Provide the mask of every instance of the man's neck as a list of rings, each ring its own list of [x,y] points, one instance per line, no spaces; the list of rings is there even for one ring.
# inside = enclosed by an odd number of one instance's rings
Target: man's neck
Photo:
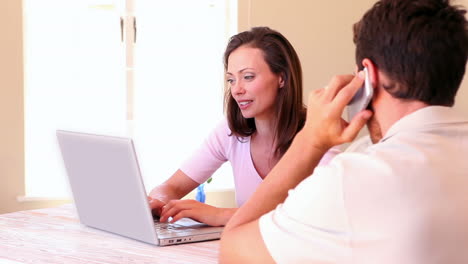
[[[404,117],[418,110],[428,106],[426,103],[420,101],[410,100],[404,100],[398,99],[391,97],[391,95],[387,93],[382,100],[374,105],[374,116],[369,123],[368,127],[373,143],[377,143],[387,132],[395,123]]]

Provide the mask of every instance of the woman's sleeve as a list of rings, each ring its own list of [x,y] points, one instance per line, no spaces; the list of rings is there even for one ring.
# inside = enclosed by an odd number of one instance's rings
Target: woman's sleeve
[[[189,177],[200,184],[206,181],[222,164],[228,160],[229,143],[231,139],[229,130],[226,120],[217,126],[210,134],[203,143],[182,165],[179,169],[182,171]]]

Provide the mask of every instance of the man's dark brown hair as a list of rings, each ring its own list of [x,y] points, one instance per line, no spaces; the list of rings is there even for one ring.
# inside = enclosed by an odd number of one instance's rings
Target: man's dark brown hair
[[[381,0],[372,7],[354,27],[354,41],[356,45],[356,63],[362,69],[362,60],[367,57],[375,64],[377,68],[388,76],[393,82],[384,85],[385,89],[396,98],[418,100],[433,105],[452,106],[457,92],[465,72],[468,53],[468,40],[467,21],[465,17],[466,12],[463,8],[451,5],[450,0]]]

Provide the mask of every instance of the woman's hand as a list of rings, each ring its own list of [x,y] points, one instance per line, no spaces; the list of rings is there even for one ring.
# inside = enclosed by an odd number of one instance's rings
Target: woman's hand
[[[302,135],[305,138],[311,143],[313,147],[323,151],[330,149],[331,147],[352,141],[357,135],[360,130],[371,116],[372,112],[368,110],[364,110],[353,118],[350,123],[341,118],[345,108],[356,92],[362,85],[364,81],[363,72],[360,72],[357,76],[347,75],[335,76],[330,82],[327,87],[312,91],[309,96],[307,118]]]
[[[161,216],[162,210],[162,208],[167,204],[157,199],[150,196],[148,196],[148,199],[149,205],[153,215],[160,216]]]
[[[182,218],[187,217],[202,223],[213,226],[224,226],[231,217],[235,212],[238,208],[220,208],[212,206],[193,200],[170,200],[163,208],[161,213],[160,222],[166,222],[170,216],[172,219],[172,223]]]

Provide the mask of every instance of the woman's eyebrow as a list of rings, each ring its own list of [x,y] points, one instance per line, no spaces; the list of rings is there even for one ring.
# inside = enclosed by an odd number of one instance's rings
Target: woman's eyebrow
[[[238,71],[238,73],[241,73],[246,70],[255,70],[252,68],[247,68],[249,67],[245,68],[244,68]],[[233,74],[229,72],[228,72],[225,73],[231,75]]]

